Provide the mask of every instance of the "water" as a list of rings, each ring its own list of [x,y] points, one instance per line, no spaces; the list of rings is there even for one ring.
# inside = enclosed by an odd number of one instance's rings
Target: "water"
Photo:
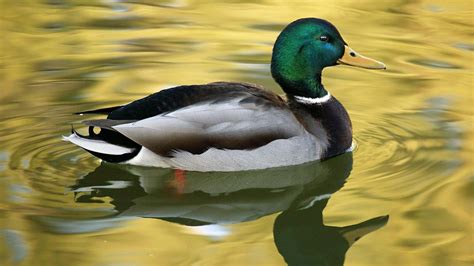
[[[329,4],[322,1],[144,1],[77,1],[53,0],[21,2],[2,0],[1,4],[0,134],[0,265],[241,265],[256,264],[279,265],[298,260],[335,264],[344,260],[347,265],[474,265],[472,233],[473,165],[472,75],[473,67],[473,7],[471,1],[344,1]],[[82,118],[71,114],[78,111],[121,104],[173,85],[206,83],[221,80],[253,82],[280,91],[269,75],[269,61],[273,42],[284,25],[298,17],[321,16],[335,23],[347,42],[357,51],[386,63],[388,71],[371,71],[337,66],[324,72],[324,84],[346,107],[352,118],[357,149],[353,153],[321,163],[317,162],[288,168],[229,174],[208,174],[104,165],[80,149],[61,141],[60,136],[69,133],[71,122],[78,123]]]

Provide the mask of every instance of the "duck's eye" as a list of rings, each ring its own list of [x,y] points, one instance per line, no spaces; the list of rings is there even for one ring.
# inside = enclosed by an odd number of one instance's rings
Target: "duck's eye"
[[[328,42],[329,41],[329,37],[326,35],[321,35],[319,39],[324,42]]]

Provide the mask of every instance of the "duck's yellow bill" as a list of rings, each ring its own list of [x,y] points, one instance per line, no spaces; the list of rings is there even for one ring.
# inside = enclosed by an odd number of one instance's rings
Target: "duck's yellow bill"
[[[370,69],[386,69],[386,67],[383,63],[373,59],[364,56],[359,54],[349,47],[350,46],[345,45],[345,50],[343,56],[336,63],[352,66],[360,67]]]

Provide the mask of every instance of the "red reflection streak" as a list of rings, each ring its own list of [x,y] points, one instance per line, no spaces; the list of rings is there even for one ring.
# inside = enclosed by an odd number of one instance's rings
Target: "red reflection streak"
[[[175,186],[177,194],[183,194],[186,182],[185,170],[177,169],[176,169],[174,173],[175,179]]]

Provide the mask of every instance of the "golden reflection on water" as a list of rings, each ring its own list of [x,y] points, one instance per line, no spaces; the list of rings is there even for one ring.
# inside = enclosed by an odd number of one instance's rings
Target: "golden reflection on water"
[[[353,245],[346,255],[346,265],[468,265],[474,263],[472,233],[472,174],[474,138],[472,133],[473,9],[471,1],[340,1],[329,3],[325,1],[81,1],[49,0],[24,3],[1,0],[0,25],[2,37],[0,80],[0,194],[0,260],[11,264],[20,263],[27,265],[69,264],[73,265],[106,264],[166,265],[199,263],[206,265],[265,263],[271,265],[285,264],[274,245],[272,229],[276,214],[229,226],[231,234],[220,240],[190,233],[189,228],[155,219],[108,220],[92,223],[98,229],[88,232],[66,234],[48,231],[42,224],[49,219],[70,219],[72,227],[66,230],[81,230],[90,219],[111,215],[113,198],[106,197],[96,204],[78,204],[70,190],[79,178],[93,171],[100,164],[93,158],[59,139],[69,131],[70,122],[81,120],[70,113],[91,108],[120,104],[173,85],[205,83],[218,80],[228,80],[258,83],[279,92],[269,73],[269,63],[273,41],[284,25],[300,17],[323,17],[333,22],[353,49],[388,64],[388,71],[378,72],[336,66],[325,71],[324,85],[347,107],[352,119],[357,143],[352,174],[343,188],[332,196],[324,211],[325,223],[336,226],[352,224],[381,215],[390,214],[390,221],[384,228],[368,235]]]

